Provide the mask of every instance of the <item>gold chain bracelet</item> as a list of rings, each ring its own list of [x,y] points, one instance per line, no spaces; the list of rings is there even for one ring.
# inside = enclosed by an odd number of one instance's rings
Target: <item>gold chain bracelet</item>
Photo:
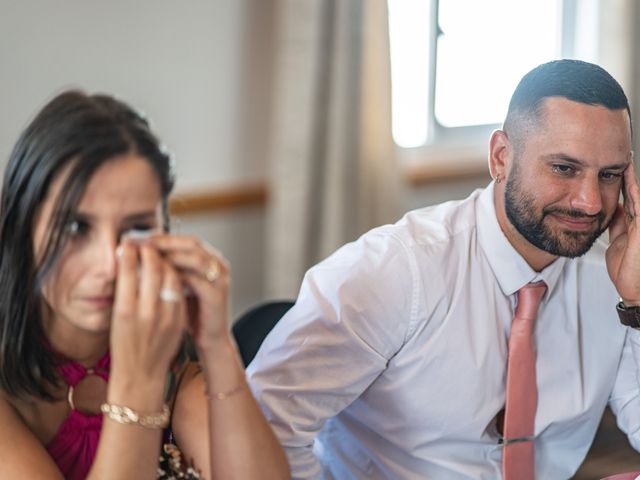
[[[205,393],[206,397],[211,400],[225,400],[230,397],[234,396],[239,393],[243,392],[247,387],[247,383],[243,382],[230,390],[222,392],[216,392],[210,393],[206,390]]]
[[[142,414],[128,407],[104,403],[100,407],[102,412],[110,419],[118,423],[125,424],[138,425],[146,428],[155,429],[163,429],[168,426],[170,417],[170,410],[167,404],[163,404],[162,412],[147,414]]]

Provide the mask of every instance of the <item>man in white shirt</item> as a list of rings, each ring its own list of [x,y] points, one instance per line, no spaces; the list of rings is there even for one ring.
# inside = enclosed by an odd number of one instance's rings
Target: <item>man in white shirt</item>
[[[640,303],[640,221],[634,214],[640,200],[632,162],[630,113],[627,98],[618,83],[600,67],[584,62],[565,60],[543,64],[525,75],[514,93],[503,129],[492,133],[489,152],[492,184],[462,200],[410,212],[399,223],[375,228],[307,272],[296,304],[269,335],[247,372],[253,389],[289,456],[294,478],[379,479],[501,479],[502,443],[496,420],[505,405],[507,347],[518,289],[531,282],[544,281],[547,286],[534,326],[538,399],[535,421],[535,478],[549,480],[570,478],[581,464],[591,444],[607,402],[635,448],[640,448],[640,401],[637,363],[640,359],[640,332],[621,325],[615,310],[621,296],[623,315],[634,316]],[[611,247],[598,237],[609,228]],[[618,206],[621,189],[625,192],[625,210]]]

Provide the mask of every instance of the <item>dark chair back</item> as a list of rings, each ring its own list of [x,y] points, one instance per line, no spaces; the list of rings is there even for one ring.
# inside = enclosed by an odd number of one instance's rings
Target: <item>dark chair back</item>
[[[270,301],[251,308],[241,315],[233,325],[232,331],[245,367],[252,361],[264,339],[271,330],[284,314],[292,307],[295,302],[290,300],[284,300],[280,301]]]

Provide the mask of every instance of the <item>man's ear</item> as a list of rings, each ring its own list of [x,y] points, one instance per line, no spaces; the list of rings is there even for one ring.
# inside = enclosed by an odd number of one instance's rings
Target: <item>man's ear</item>
[[[497,129],[493,132],[490,139],[489,148],[489,168],[492,178],[496,180],[498,183],[506,178],[510,165],[511,145],[505,131]]]

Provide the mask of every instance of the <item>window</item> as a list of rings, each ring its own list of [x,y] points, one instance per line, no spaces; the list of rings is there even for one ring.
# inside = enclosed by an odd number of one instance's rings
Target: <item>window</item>
[[[574,56],[573,43],[577,0],[388,0],[392,79],[392,123],[394,140],[400,147],[409,148],[450,145],[464,146],[480,139],[485,143],[489,132],[503,121],[511,94],[522,76],[536,65],[557,58]]]

